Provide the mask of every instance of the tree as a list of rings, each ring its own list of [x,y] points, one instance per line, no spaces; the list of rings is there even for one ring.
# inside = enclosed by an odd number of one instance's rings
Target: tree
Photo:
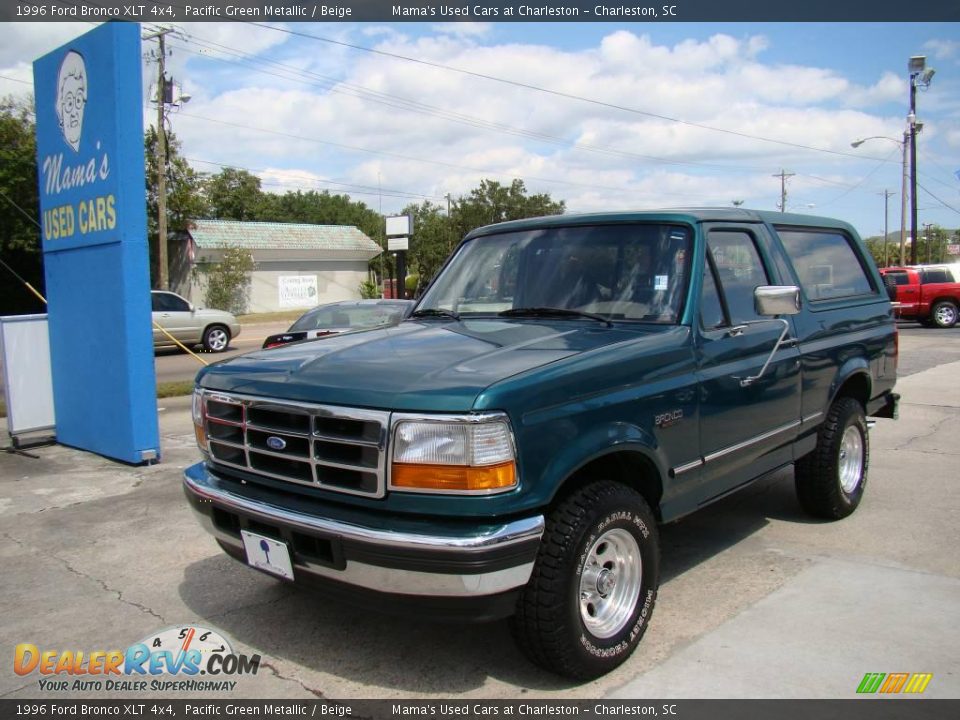
[[[235,314],[241,314],[246,311],[251,280],[250,274],[256,267],[251,252],[244,248],[232,247],[223,251],[222,259],[216,263],[200,262],[195,269],[206,276],[205,304],[209,307],[226,310]]]
[[[41,234],[39,226],[39,204],[34,116],[32,99],[0,98],[0,209],[0,257],[18,274],[40,292],[44,292]],[[17,314],[46,312],[44,304],[4,268],[0,268],[0,314]]]
[[[441,207],[425,200],[421,205],[407,205],[400,214],[407,214],[413,217],[414,232],[410,242],[410,250],[408,254],[408,271],[417,274],[419,282],[418,292],[431,280],[445,260],[454,245],[454,229],[450,218],[441,213]]]
[[[196,172],[180,154],[181,144],[169,130],[165,135],[167,142],[166,206],[168,238],[185,233],[189,219],[207,216],[208,208],[203,191],[203,176]],[[149,127],[145,135],[145,142],[148,232],[151,274],[154,288],[159,277],[158,266],[158,248],[157,155],[156,151],[157,135],[155,128]]]
[[[264,195],[261,190],[260,178],[247,171],[225,166],[219,173],[208,178],[205,183],[205,194],[210,215],[213,219],[226,219],[242,221],[250,221],[258,219],[264,204]]]
[[[508,187],[494,181],[484,179],[478,188],[472,190],[467,198],[460,198],[455,204],[451,213],[454,224],[461,237],[474,228],[493,223],[538,216],[563,214],[565,210],[565,201],[553,201],[549,194],[542,193],[528,196],[523,180],[514,179]]]

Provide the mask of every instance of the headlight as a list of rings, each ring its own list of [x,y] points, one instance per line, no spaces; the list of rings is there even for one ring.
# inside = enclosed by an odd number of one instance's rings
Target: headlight
[[[202,451],[207,452],[208,448],[207,438],[204,423],[203,400],[203,395],[199,388],[195,388],[192,397],[192,414],[196,438],[198,445]]]
[[[390,486],[395,490],[487,494],[511,490],[518,485],[512,430],[505,415],[497,413],[488,415],[405,419],[401,415],[395,422],[393,436],[393,451]]]

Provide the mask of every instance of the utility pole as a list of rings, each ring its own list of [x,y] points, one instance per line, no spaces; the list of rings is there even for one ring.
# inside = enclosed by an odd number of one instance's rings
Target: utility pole
[[[908,116],[910,129],[910,141],[909,146],[910,150],[911,210],[911,231],[912,235],[911,246],[911,264],[917,265],[917,218],[916,175],[916,146],[917,124],[915,111],[916,101],[916,86],[915,77],[911,77],[910,88],[910,112]]]
[[[159,46],[157,59],[158,63],[158,72],[156,102],[157,106],[157,142],[156,153],[157,157],[158,217],[158,254],[159,274],[158,283],[159,289],[169,289],[169,272],[166,206],[166,183],[167,143],[164,123],[167,83],[165,72],[165,36],[174,31],[170,28],[163,28],[145,36],[144,39],[157,39]]]
[[[908,116],[910,147],[911,210],[911,230],[912,234],[911,251],[911,264],[917,264],[917,182],[916,137],[923,124],[916,119],[916,94],[918,84],[928,89],[935,71],[933,68],[926,68],[926,56],[912,56],[908,63],[908,70],[910,77],[910,107]]]
[[[785,212],[787,194],[786,189],[786,179],[795,175],[795,173],[787,173],[785,170],[781,169],[780,173],[772,175],[772,177],[780,177],[781,181],[781,199],[779,207],[781,212]]]
[[[881,193],[884,197],[885,219],[884,228],[883,251],[883,265],[885,268],[888,264],[887,257],[888,229],[888,202],[890,197],[896,193],[886,189]]]
[[[905,251],[906,233],[907,199],[908,189],[908,150],[909,130],[904,131],[902,146],[902,172],[901,195],[901,223],[899,248],[900,252],[899,263],[902,268],[906,263]]]
[[[927,249],[927,262],[928,264],[932,262],[931,255],[932,242],[931,233],[932,223],[924,223],[922,226],[924,230],[924,234],[923,236],[926,243]]]
[[[455,240],[455,234],[450,216],[451,204],[451,193],[447,192],[445,196],[447,206],[446,217],[448,233],[448,254],[452,251]]]

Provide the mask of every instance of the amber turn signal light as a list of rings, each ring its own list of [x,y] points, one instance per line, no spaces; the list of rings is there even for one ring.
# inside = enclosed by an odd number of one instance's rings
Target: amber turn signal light
[[[429,490],[445,492],[478,492],[509,489],[517,484],[517,475],[514,461],[510,461],[494,465],[476,467],[440,465],[393,463],[391,482],[393,487],[411,490]]]

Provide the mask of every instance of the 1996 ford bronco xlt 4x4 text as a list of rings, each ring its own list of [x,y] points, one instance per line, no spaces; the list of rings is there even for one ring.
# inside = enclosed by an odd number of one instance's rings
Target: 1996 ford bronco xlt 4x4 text
[[[852,226],[822,218],[728,208],[538,218],[479,228],[464,239],[422,297],[411,317],[398,325],[253,353],[211,366],[199,373],[192,412],[204,461],[185,470],[185,491],[194,509],[227,554],[288,580],[314,583],[354,604],[371,603],[428,617],[491,619],[509,616],[517,643],[534,662],[576,679],[596,677],[623,662],[637,645],[651,618],[659,582],[658,523],[673,521],[779,468],[794,464],[799,504],[816,517],[838,520],[854,511],[864,495],[869,454],[867,416],[896,417],[897,336],[890,303],[877,270]]]

